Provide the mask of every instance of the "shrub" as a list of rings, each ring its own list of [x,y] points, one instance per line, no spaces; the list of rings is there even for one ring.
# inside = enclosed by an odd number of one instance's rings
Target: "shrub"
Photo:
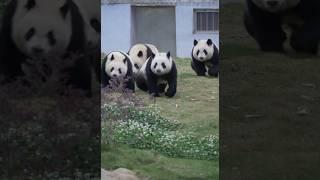
[[[106,112],[102,118],[102,143],[111,144],[108,130],[113,129],[112,137],[113,142],[126,144],[134,148],[154,150],[170,157],[201,159],[211,160],[218,158],[218,137],[214,135],[209,135],[201,138],[193,136],[192,134],[184,134],[177,131],[181,125],[178,121],[172,121],[162,117],[158,112],[156,112],[150,108],[137,108],[133,106],[127,106],[125,107],[114,104],[104,104],[101,109]],[[111,120],[115,123],[110,123]]]

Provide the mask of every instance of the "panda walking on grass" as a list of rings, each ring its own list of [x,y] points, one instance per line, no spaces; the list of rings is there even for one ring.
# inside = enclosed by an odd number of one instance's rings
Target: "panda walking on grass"
[[[160,93],[164,93],[168,97],[172,97],[176,94],[177,88],[177,69],[175,64],[169,52],[165,53],[160,53],[152,54],[150,58],[144,63],[139,72],[136,79],[137,86],[141,89],[145,91],[149,91],[149,94],[155,97],[159,97]]]
[[[118,51],[115,51],[111,52],[103,59],[101,68],[101,78],[102,88],[107,87],[110,85],[110,80],[118,80],[123,81],[125,89],[129,89],[134,92],[135,88],[135,84],[133,78],[133,69],[131,61],[129,56],[125,53]]]
[[[290,44],[293,49],[298,52],[304,53],[317,54],[320,40],[320,0],[247,0],[247,7],[244,18],[245,26],[248,32],[257,42],[262,51],[277,52],[285,52],[283,44],[287,38],[287,35],[282,27],[284,24],[289,25],[292,32],[290,39]]]
[[[205,76],[207,71],[209,76],[211,76],[218,77],[219,71],[219,53],[218,49],[211,39],[206,39],[208,40],[194,40],[194,46],[192,50],[192,59],[191,66],[198,76]]]

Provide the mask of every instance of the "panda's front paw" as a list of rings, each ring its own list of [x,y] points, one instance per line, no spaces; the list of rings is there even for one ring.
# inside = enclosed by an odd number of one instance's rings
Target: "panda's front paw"
[[[218,77],[218,73],[219,74],[217,69],[209,69],[208,73],[209,75],[214,77]]]
[[[164,94],[168,97],[173,97],[176,93],[176,91],[174,90],[169,90],[171,91],[168,91]]]
[[[303,33],[293,33],[290,39],[290,44],[293,49],[298,52],[302,53],[317,54],[318,48],[318,43],[314,38],[310,38],[307,34]]]

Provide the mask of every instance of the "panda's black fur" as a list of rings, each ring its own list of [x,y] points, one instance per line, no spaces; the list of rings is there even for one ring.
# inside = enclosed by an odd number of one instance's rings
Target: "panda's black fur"
[[[214,50],[212,57],[208,60],[204,62],[202,62],[196,59],[196,57],[194,57],[193,52],[195,47],[198,43],[198,41],[196,40],[194,40],[194,46],[191,53],[192,59],[191,66],[198,76],[205,76],[207,71],[208,73],[208,75],[216,77],[218,77],[219,71],[219,51],[215,44],[213,43],[211,39],[208,39],[207,41],[207,45],[210,46],[212,45],[213,47],[213,52]]]
[[[291,46],[295,51],[300,52],[313,54],[317,54],[320,40],[320,0],[300,0],[297,5],[288,9],[278,12],[272,12],[266,11],[260,8],[251,0],[246,0],[247,10],[246,8],[244,19],[245,26],[248,32],[257,42],[261,50],[265,51],[278,52],[285,52],[283,45],[288,36],[284,31],[282,27],[284,23],[284,18],[289,15],[294,15],[297,17],[294,21],[302,21],[301,25],[288,24],[292,32],[291,37],[289,37]]]
[[[7,5],[4,12],[2,18],[0,34],[0,72],[5,78],[4,83],[14,81],[17,77],[25,75],[22,69],[22,64],[26,63],[26,59],[32,59],[26,55],[18,49],[15,43],[12,38],[12,23],[13,17],[16,11],[18,0],[11,0]],[[61,17],[56,18],[64,18],[64,16],[67,12],[71,14],[71,25],[72,29],[70,41],[62,59],[68,59],[73,55],[78,53],[83,54],[85,51],[85,45],[84,24],[83,19],[76,4],[71,0],[66,0],[65,5],[60,9],[61,13]],[[68,75],[68,79],[64,79],[61,81],[66,82],[67,86],[71,85],[71,86],[85,90],[89,96],[91,93],[91,81],[90,62],[86,57],[82,56],[74,60],[76,61],[73,66],[64,70]],[[33,7],[37,1],[30,1]]]
[[[145,91],[149,91],[149,94],[155,97],[159,97],[161,95],[158,93],[164,93],[168,97],[172,97],[176,94],[177,86],[177,69],[174,61],[172,59],[172,64],[171,68],[169,72],[165,74],[160,76],[151,71],[151,65],[155,57],[155,54],[152,54],[149,59],[145,62],[145,69],[142,69],[136,79],[137,86],[142,90]],[[164,80],[168,83],[162,84],[158,84],[159,79],[160,80]],[[168,52],[167,55],[168,59],[170,56],[170,52]],[[168,87],[166,91],[166,89],[167,85]]]
[[[131,90],[133,93],[135,90],[135,83],[133,77],[133,72],[132,68],[133,68],[131,61],[126,53],[120,52],[118,53],[121,53],[124,57],[125,55],[125,59],[122,61],[126,61],[127,65],[127,70],[126,74],[124,78],[124,80],[126,80],[124,89],[125,88]],[[101,87],[104,88],[109,86],[110,84],[110,80],[113,78],[106,73],[105,68],[109,55],[114,52],[110,52],[102,61],[101,70],[100,69],[101,75]]]

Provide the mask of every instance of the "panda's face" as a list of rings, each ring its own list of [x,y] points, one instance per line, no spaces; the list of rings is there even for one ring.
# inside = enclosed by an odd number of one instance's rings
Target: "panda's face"
[[[133,63],[133,68],[136,68],[134,69],[139,70],[142,66],[148,57],[147,56],[147,49],[146,45],[142,44],[135,44],[129,51],[129,53],[128,53]]]
[[[105,58],[107,58],[105,66],[105,71],[109,77],[114,78],[123,78],[126,76],[128,69],[128,63],[129,59],[126,56],[119,52],[112,52]]]
[[[170,52],[166,53],[161,53],[153,54],[151,58],[153,58],[151,63],[151,67],[150,67],[152,72],[157,75],[161,76],[162,75],[168,74],[171,70],[173,62],[172,64],[172,60],[173,61],[171,57]]]
[[[203,62],[208,60],[211,59],[214,53],[214,45],[211,39],[207,39],[209,40],[198,40],[200,41],[194,40],[193,55],[193,57],[197,60]]]
[[[71,38],[72,32],[72,28],[71,17],[69,11],[69,6],[65,0],[59,0],[55,1],[49,0],[20,0],[18,2],[16,12],[13,18],[12,29],[12,38],[17,47],[26,55],[32,58],[45,58],[64,54],[69,44]]]
[[[272,13],[279,12],[293,7],[297,5],[300,1],[301,0],[252,0],[256,5],[262,9]]]

